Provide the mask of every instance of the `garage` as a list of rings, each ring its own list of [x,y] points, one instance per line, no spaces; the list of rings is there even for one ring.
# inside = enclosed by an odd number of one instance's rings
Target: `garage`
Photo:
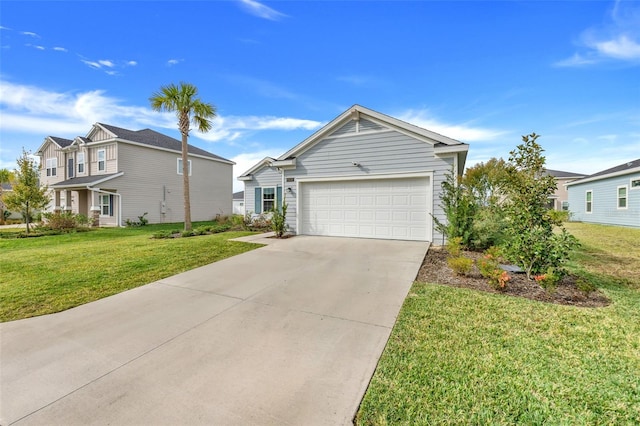
[[[312,235],[426,241],[430,241],[431,217],[431,189],[429,176],[414,176],[389,178],[309,181],[299,182],[299,226],[302,234]]]

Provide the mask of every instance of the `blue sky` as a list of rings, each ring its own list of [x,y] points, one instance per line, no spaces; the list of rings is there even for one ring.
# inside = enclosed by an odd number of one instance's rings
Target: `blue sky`
[[[267,155],[278,156],[356,103],[470,144],[467,166],[496,157],[506,158],[524,134],[539,133],[549,168],[584,173],[593,173],[640,157],[640,3],[632,1],[259,1],[101,1],[43,2],[2,0],[0,6],[0,167],[14,168],[23,147],[34,152],[47,135],[69,138],[86,135],[93,123],[100,122],[135,130],[149,127],[179,139],[174,116],[150,111],[148,97],[163,85],[185,81],[198,85],[201,99],[217,105],[218,117],[208,135],[192,131],[190,143],[237,162],[234,178]],[[236,180],[234,190],[243,188]]]

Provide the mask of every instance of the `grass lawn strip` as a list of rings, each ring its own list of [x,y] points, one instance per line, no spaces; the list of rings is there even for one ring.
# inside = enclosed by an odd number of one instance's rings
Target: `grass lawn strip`
[[[640,230],[625,229],[615,237],[625,249],[619,252],[616,245],[599,244],[611,227],[591,230],[591,225],[571,224],[574,228],[593,237],[577,237],[584,243],[573,267],[587,271],[612,301],[610,306],[603,308],[578,308],[545,303],[434,284],[415,282],[405,302],[384,353],[357,415],[356,423],[361,425],[474,424],[640,424],[640,290],[633,276],[636,259],[640,259]],[[616,266],[611,275],[601,275],[607,271],[602,259],[624,263]]]
[[[128,229],[101,229],[88,232],[33,238],[0,240],[0,249],[3,255],[0,261],[0,321],[7,321],[56,312],[111,295],[257,248],[256,244],[227,241],[233,238],[251,234],[250,232],[229,232],[218,234],[166,240],[150,239],[152,232],[172,225],[162,225]]]

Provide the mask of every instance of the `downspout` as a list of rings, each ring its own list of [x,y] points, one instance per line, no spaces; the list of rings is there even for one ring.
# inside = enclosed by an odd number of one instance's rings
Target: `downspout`
[[[92,188],[88,186],[85,188],[90,191],[100,193],[118,196],[119,200],[118,201],[118,212],[117,223],[119,227],[125,227],[122,223],[122,197],[120,193],[115,193],[107,191],[102,190],[98,188]],[[93,203],[93,196],[92,198],[92,205]]]

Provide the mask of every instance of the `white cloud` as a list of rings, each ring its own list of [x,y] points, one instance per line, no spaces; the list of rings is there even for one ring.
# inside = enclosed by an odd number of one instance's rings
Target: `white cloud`
[[[231,158],[230,159],[236,163],[233,167],[233,192],[244,190],[244,183],[237,180],[237,177],[247,171],[260,161],[266,157],[271,157],[275,158],[283,153],[272,150],[262,150],[250,153],[242,153]]]
[[[467,124],[451,124],[442,122],[430,116],[429,112],[425,110],[408,110],[397,115],[399,119],[434,132],[466,143],[478,141],[490,141],[508,132],[496,129],[491,129],[471,126]]]
[[[35,38],[40,38],[40,36],[36,33],[34,32],[24,31],[20,33],[23,35],[24,35]]]
[[[45,47],[40,45],[26,44],[27,47],[31,47],[35,49],[43,51],[44,49],[45,51]]]
[[[115,67],[115,64],[110,60],[99,60],[98,63],[102,66],[111,68]]]
[[[131,60],[126,63],[127,66],[136,66],[138,65],[137,61],[135,61]]]
[[[605,56],[617,59],[626,60],[633,60],[640,59],[640,43],[633,40],[626,35],[621,35],[613,39],[605,41],[595,42],[594,45],[598,52]]]
[[[22,85],[0,80],[0,110],[2,118],[0,122],[0,130],[10,132],[18,132],[41,135],[45,133],[69,137],[85,133],[93,122],[104,122],[131,129],[147,127],[176,130],[176,115],[170,112],[158,113],[148,107],[126,106],[118,99],[108,96],[101,90],[82,92],[54,92],[32,86]],[[213,129],[205,135],[194,130],[191,135],[204,141],[215,142],[224,141],[229,144],[248,134],[263,131],[280,131],[313,130],[321,126],[321,122],[290,117],[262,116],[219,116],[214,119]]]
[[[257,1],[253,0],[239,0],[242,7],[249,13],[260,18],[276,21],[288,16],[267,6]]]
[[[99,69],[103,67],[98,62],[86,60],[82,59],[81,61],[90,67],[95,69]]]
[[[184,60],[182,59],[171,59],[167,61],[167,65],[170,66],[176,65]]]
[[[67,49],[63,47],[53,47],[53,49],[54,51],[67,52]]]
[[[579,38],[579,47],[580,51],[575,53],[569,58],[556,62],[554,66],[569,67],[584,66],[612,60],[623,61],[635,63],[640,61],[640,9],[637,3],[625,1],[616,1],[614,5],[605,18],[604,24],[591,27],[584,30]]]

